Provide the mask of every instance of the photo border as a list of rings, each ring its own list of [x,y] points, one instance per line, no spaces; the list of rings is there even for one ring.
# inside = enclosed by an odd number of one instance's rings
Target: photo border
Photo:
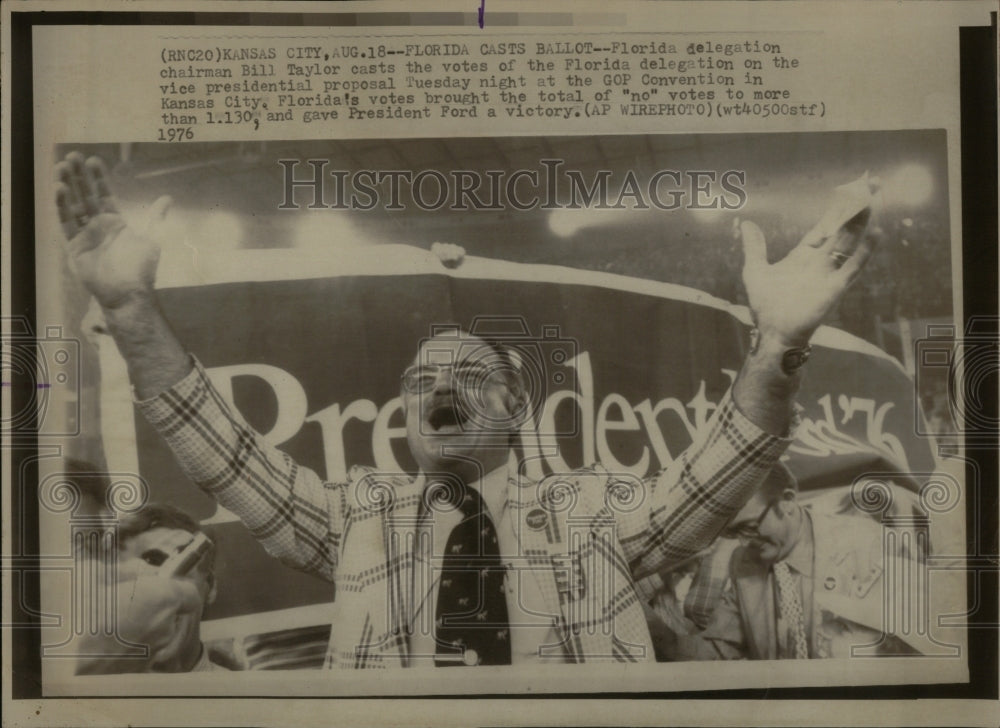
[[[357,24],[359,13],[171,12],[115,12],[92,11],[22,12],[10,11],[10,62],[11,125],[8,145],[10,166],[9,205],[11,237],[10,279],[11,312],[26,317],[37,338],[35,293],[34,144],[32,78],[32,28],[41,25],[251,25],[332,26]],[[996,109],[996,12],[991,27],[964,27],[960,29],[963,268],[964,316],[997,317],[997,114],[982,114],[982,109]],[[968,600],[979,607],[971,618],[968,660],[970,679],[969,684],[715,690],[675,693],[626,693],[517,695],[481,694],[476,698],[606,700],[695,699],[808,700],[945,698],[950,699],[998,699],[997,627],[999,586],[995,567],[970,572]],[[22,497],[32,491],[12,486],[10,493],[11,525],[8,542],[21,551],[7,556],[14,565],[10,610],[12,622],[35,622],[35,627],[11,629],[12,699],[37,701],[42,695],[39,618],[31,613],[31,606],[39,604],[38,499]],[[998,528],[998,512],[980,510],[971,500],[967,505],[968,555],[991,556]],[[9,453],[11,473],[29,482],[37,482],[38,437],[19,433]],[[998,473],[997,443],[966,448],[968,479],[979,473]],[[6,391],[12,411],[24,411],[34,394],[16,381]],[[997,396],[995,381],[982,394],[987,407],[982,414],[996,420]],[[982,483],[981,503],[996,503],[997,482],[991,477]],[[440,701],[464,696],[436,695],[426,699]],[[371,696],[358,695],[339,698],[350,701]]]

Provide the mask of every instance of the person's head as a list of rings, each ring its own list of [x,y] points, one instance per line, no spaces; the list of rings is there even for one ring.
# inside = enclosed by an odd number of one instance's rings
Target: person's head
[[[117,542],[119,569],[131,577],[158,574],[162,565],[189,544],[202,529],[189,515],[171,505],[151,503],[136,512],[125,515],[118,523]],[[192,659],[196,660],[201,650],[200,624],[203,611],[215,600],[214,544],[187,573],[172,577],[187,580],[196,587],[203,600],[202,611],[179,615],[178,640],[156,656],[158,664],[165,670],[187,669]]]
[[[506,462],[511,444],[526,413],[527,394],[517,355],[502,343],[472,334],[455,327],[422,342],[418,353],[402,376],[401,389],[409,447],[419,467],[425,472],[446,472],[455,474],[467,482],[473,480]]]
[[[773,564],[787,557],[798,543],[803,515],[797,499],[798,486],[794,475],[784,466],[779,464],[772,469],[761,486],[728,524],[722,535],[731,538],[737,538],[753,550],[761,562]]]

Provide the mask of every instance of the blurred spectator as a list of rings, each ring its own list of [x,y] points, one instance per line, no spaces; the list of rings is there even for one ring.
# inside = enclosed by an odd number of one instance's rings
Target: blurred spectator
[[[710,560],[701,585],[692,588],[701,590],[702,600],[713,601],[713,592],[720,595],[706,628],[695,634],[674,634],[659,648],[672,659],[801,659],[851,656],[853,647],[874,646],[878,655],[898,656],[918,654],[918,648],[894,634],[885,634],[884,573],[888,567],[883,554],[883,534],[879,522],[865,516],[826,513],[801,506],[794,478],[770,478],[728,525],[723,537],[740,539],[741,545],[731,552],[726,579],[719,575],[718,560]],[[892,556],[895,573],[908,573],[919,563],[902,550]],[[909,592],[896,595],[900,604],[916,606],[919,595]]]
[[[233,669],[235,665],[217,664],[201,642],[200,630],[203,611],[215,599],[214,547],[191,517],[173,506],[149,504],[121,519],[116,532],[116,550],[110,557],[117,560],[108,582],[100,587],[102,593],[95,596],[115,605],[112,634],[83,635],[80,653],[88,656],[78,659],[77,674],[137,672],[192,672]],[[114,590],[114,600],[109,600],[102,590]],[[136,645],[144,647],[145,654],[137,654]]]
[[[707,627],[728,586],[730,577],[729,571],[731,558],[740,541],[725,532],[709,548],[680,568],[666,574],[654,574],[640,583],[640,594],[645,594],[643,602],[658,661],[674,661],[680,659],[690,659],[689,655],[678,652],[677,636],[694,635]],[[769,473],[760,489],[780,492],[795,480],[784,466],[777,466]]]

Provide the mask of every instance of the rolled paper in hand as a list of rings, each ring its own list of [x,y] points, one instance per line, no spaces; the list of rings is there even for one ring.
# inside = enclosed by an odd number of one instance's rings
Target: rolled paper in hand
[[[836,187],[831,200],[824,214],[811,233],[810,237],[814,237],[817,242],[835,235],[846,224],[866,209],[873,205],[873,184],[866,171],[861,177],[852,182]]]
[[[159,574],[166,577],[181,577],[190,572],[201,560],[212,547],[212,543],[205,534],[198,532],[194,537],[185,547],[165,561],[160,567]]]

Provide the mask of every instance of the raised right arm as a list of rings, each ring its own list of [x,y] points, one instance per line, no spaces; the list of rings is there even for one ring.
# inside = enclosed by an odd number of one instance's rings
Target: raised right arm
[[[106,169],[100,159],[93,157],[85,161],[80,153],[71,153],[56,168],[59,185],[57,189],[57,206],[62,227],[67,240],[70,267],[81,282],[100,304],[110,331],[128,366],[130,379],[138,398],[147,399],[168,389],[187,375],[192,367],[190,359],[161,312],[154,289],[155,275],[160,253],[159,246],[151,236],[140,233],[126,224],[108,185]],[[152,207],[152,219],[162,218],[172,201],[162,196]]]
[[[101,305],[109,329],[126,363],[141,412],[161,432],[190,479],[238,515],[272,555],[291,565],[332,579],[347,509],[345,487],[324,484],[317,475],[267,443],[230,409],[174,335],[157,301],[154,285],[160,248],[153,238],[128,226],[117,209],[102,161],[73,153],[56,167],[59,183],[56,206],[68,245],[69,263],[77,277]],[[153,206],[154,218],[164,215],[171,201],[161,197]]]

